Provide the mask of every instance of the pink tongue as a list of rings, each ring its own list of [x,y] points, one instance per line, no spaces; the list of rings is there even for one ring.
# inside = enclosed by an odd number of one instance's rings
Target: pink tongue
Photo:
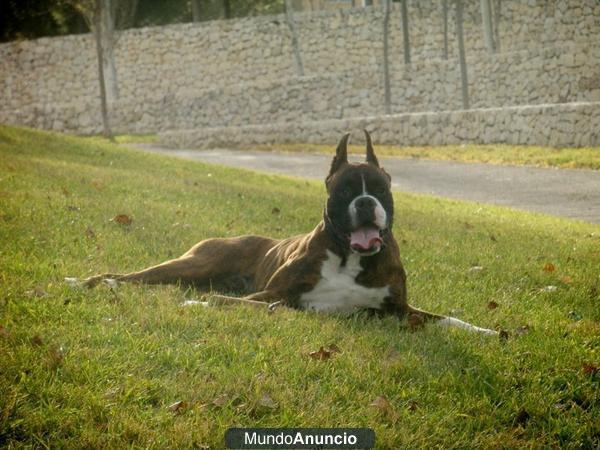
[[[381,239],[379,235],[379,230],[374,227],[364,227],[356,230],[351,233],[350,237],[350,241],[351,247],[360,249],[364,250],[368,250],[372,248],[377,243],[381,244]]]

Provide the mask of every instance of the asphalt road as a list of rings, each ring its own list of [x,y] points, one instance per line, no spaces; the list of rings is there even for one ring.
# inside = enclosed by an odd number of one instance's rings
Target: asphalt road
[[[600,223],[600,171],[572,169],[556,169],[423,160],[417,159],[379,158],[381,164],[392,177],[394,190],[419,193],[506,206],[591,222]],[[141,144],[134,146],[141,150],[210,163],[315,179],[325,179],[332,156],[308,154],[229,150],[218,149],[212,150],[178,150],[163,148],[156,145]]]

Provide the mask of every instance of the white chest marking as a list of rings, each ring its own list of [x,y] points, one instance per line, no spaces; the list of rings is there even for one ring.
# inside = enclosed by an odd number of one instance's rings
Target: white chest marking
[[[341,258],[327,249],[327,258],[323,262],[321,270],[321,279],[310,292],[303,294],[300,299],[300,305],[303,309],[333,313],[350,313],[362,308],[380,308],[385,297],[390,296],[389,287],[373,288],[367,288],[356,283],[355,278],[362,270],[360,263],[360,255],[350,254],[345,266],[341,266]]]

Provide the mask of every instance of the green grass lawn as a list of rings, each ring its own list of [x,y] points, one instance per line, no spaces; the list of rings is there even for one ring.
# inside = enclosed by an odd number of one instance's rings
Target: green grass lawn
[[[477,162],[510,165],[528,165],[546,167],[600,169],[600,148],[587,147],[583,148],[555,148],[534,146],[512,145],[478,145],[470,144],[468,145],[451,145],[431,147],[425,146],[404,147],[396,146],[377,146],[379,156],[410,158],[419,158],[435,160],[447,160],[463,162]],[[331,153],[331,146],[314,144],[299,144],[292,144],[255,145],[244,147],[244,149],[249,149],[271,151],[275,150],[288,152]],[[364,153],[364,145],[349,145],[349,153]]]
[[[222,448],[224,431],[231,426],[290,427],[370,427],[375,430],[378,448],[595,448],[600,438],[600,278],[600,226],[477,204],[396,193],[396,231],[409,277],[409,295],[414,305],[437,313],[450,314],[482,326],[510,331],[508,341],[432,326],[412,332],[393,318],[337,317],[282,310],[272,314],[243,307],[181,306],[200,294],[173,286],[154,287],[124,284],[116,293],[105,286],[92,290],[73,290],[62,283],[65,276],[84,277],[98,272],[134,270],[176,256],[204,237],[255,233],[281,237],[309,231],[320,219],[325,198],[322,183],[261,174],[139,153],[112,144],[38,131],[0,126],[0,447],[154,448],[199,447]],[[341,351],[325,361],[313,360],[308,353],[334,343]],[[110,220],[120,213],[133,218],[129,226]]]

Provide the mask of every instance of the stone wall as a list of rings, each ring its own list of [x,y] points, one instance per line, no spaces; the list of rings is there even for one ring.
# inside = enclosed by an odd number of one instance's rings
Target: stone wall
[[[178,148],[220,148],[240,145],[297,142],[336,144],[343,133],[350,131],[359,136],[366,127],[372,134],[374,141],[379,144],[408,145],[436,145],[470,143],[497,143],[565,147],[600,146],[600,102],[590,103],[578,103],[475,109],[465,111],[431,112],[387,115],[345,119],[268,125],[251,125],[239,127],[221,127],[192,130],[178,130],[161,133],[159,137],[161,144]]]
[[[384,102],[381,75],[367,67],[355,71],[300,77],[287,77],[274,81],[264,80],[211,87],[197,91],[182,91],[176,94],[149,93],[140,101],[121,100],[116,104],[112,122],[116,133],[149,133],[162,130],[233,126],[279,122],[310,121],[382,114]],[[600,101],[600,74],[597,63],[600,59],[600,47],[563,46],[500,54],[495,56],[483,55],[469,59],[471,106],[475,108],[516,105]],[[453,110],[461,109],[460,74],[455,62],[439,60],[394,67],[392,81],[392,113]],[[78,133],[91,134],[101,132],[100,112],[98,102],[67,102],[36,104],[35,109],[17,108],[10,110],[3,121],[36,127]]]
[[[117,133],[148,133],[162,130],[324,120],[381,114],[383,109],[382,32],[383,12],[378,6],[329,12],[295,14],[306,77],[297,77],[293,63],[290,30],[283,15],[129,30],[122,33],[115,51],[121,97],[114,106],[112,121]],[[600,3],[596,0],[516,0],[502,3],[496,26],[502,52],[490,56],[483,48],[478,0],[466,0],[465,27],[472,107],[600,101]],[[0,44],[0,121],[78,133],[94,133],[100,130],[96,59],[91,35],[84,35]],[[454,22],[450,20],[450,59],[440,58],[443,45],[441,1],[423,0],[409,3],[412,65],[404,66],[399,7],[392,10],[390,44],[392,59],[392,112],[460,110],[460,77],[455,55]]]

